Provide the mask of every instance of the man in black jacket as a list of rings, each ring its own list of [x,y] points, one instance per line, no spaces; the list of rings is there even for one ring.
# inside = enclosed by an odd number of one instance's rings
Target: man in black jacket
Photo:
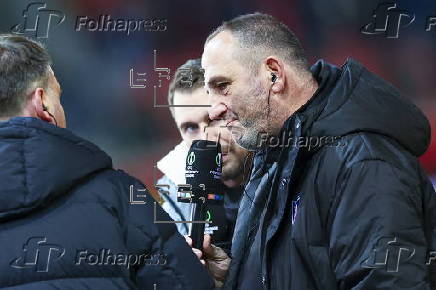
[[[235,141],[244,148],[256,151],[252,173],[239,209],[232,249],[232,260],[226,283],[227,289],[419,289],[434,289],[436,276],[436,197],[435,192],[420,166],[417,157],[424,153],[429,143],[430,131],[428,122],[420,111],[391,85],[370,72],[351,58],[340,69],[321,60],[309,68],[299,41],[287,27],[269,15],[256,13],[239,17],[223,24],[208,37],[205,44],[202,62],[205,72],[205,81],[212,105],[209,111],[210,119],[225,119]]]
[[[76,136],[66,129],[66,120],[60,100],[61,89],[50,66],[50,57],[40,44],[20,36],[12,35],[0,35],[0,214],[0,288],[11,289],[212,289],[213,281],[173,224],[154,223],[155,218],[159,220],[169,219],[168,215],[156,204],[141,182],[121,171],[113,170],[110,156],[91,143]]]

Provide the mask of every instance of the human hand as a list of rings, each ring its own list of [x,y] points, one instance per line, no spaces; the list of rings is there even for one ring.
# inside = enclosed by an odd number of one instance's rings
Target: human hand
[[[211,236],[205,234],[203,244],[203,251],[195,248],[191,248],[199,259],[202,264],[206,266],[206,267],[214,278],[216,287],[221,287],[224,283],[227,274],[231,259],[221,248],[214,246],[211,242]],[[188,236],[185,236],[187,243],[192,247],[192,239]]]

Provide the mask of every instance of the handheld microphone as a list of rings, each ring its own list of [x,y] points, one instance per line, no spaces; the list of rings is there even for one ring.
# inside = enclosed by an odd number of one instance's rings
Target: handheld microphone
[[[207,140],[194,140],[188,153],[186,161],[186,182],[189,187],[178,191],[178,202],[188,202],[192,204],[191,220],[192,224],[190,235],[193,241],[193,248],[202,249],[204,235],[205,223],[211,221],[206,221],[208,204],[218,204],[223,202],[223,195],[215,194],[222,191],[221,172],[222,168],[221,151],[221,147],[219,143]]]

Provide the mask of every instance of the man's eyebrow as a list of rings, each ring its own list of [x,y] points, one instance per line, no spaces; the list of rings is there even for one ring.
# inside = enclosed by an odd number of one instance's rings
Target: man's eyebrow
[[[179,128],[183,128],[189,125],[198,125],[196,122],[192,121],[185,121],[181,123],[179,127]]]
[[[207,86],[212,87],[213,87],[216,83],[225,81],[229,81],[231,80],[227,77],[223,76],[213,76],[215,77],[211,77],[209,81],[207,82]]]

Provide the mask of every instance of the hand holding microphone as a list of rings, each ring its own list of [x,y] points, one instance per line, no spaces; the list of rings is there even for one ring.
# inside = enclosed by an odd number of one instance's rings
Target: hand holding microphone
[[[178,196],[178,202],[186,202],[192,204],[191,218],[192,226],[190,231],[190,235],[193,241],[193,247],[201,250],[203,245],[204,230],[206,222],[211,222],[207,215],[208,205],[222,203],[224,199],[223,195],[217,194],[222,192],[221,172],[222,168],[221,159],[221,147],[219,143],[206,140],[194,140],[188,153],[186,161],[186,187],[179,187]]]
[[[214,278],[216,287],[221,287],[225,279],[231,259],[228,256],[222,249],[211,244],[211,237],[208,235],[204,235],[207,205],[213,203],[223,203],[223,196],[216,193],[222,192],[221,172],[222,168],[221,153],[221,148],[219,143],[206,140],[195,140],[192,144],[187,156],[186,165],[186,182],[189,186],[191,190],[182,190],[178,192],[178,202],[191,202],[194,207],[192,215],[193,222],[190,237],[186,236],[186,240],[202,263],[206,266]]]
[[[214,246],[211,242],[211,235],[204,235],[204,239],[202,247],[203,251],[198,250],[200,249],[193,248],[193,251],[197,256],[202,264],[206,266],[210,273],[214,277],[215,286],[219,288],[223,286],[230,265],[231,259],[226,253],[226,252],[219,247]],[[189,236],[184,236],[187,242],[192,248],[192,240]]]

